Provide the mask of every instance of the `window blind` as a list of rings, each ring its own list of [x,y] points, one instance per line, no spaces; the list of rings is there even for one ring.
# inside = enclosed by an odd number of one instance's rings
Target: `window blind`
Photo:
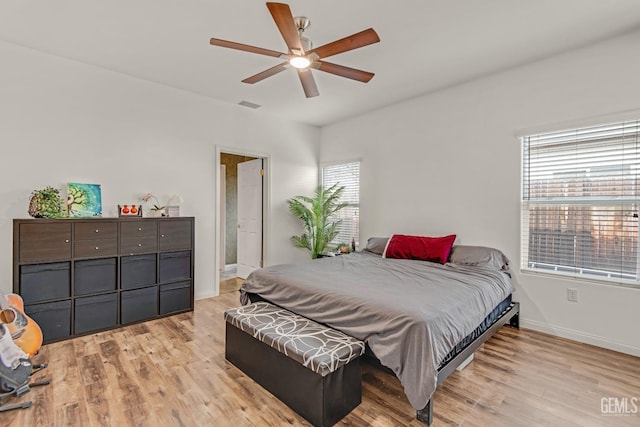
[[[339,211],[333,219],[342,221],[339,229],[339,233],[332,243],[334,244],[345,243],[350,244],[353,238],[358,246],[359,244],[359,224],[360,162],[352,162],[347,163],[322,166],[322,185],[326,188],[331,186],[337,183],[345,188],[341,197],[340,202],[347,202],[348,206]]]
[[[528,271],[547,272],[575,277],[638,284],[638,184],[640,161],[639,121],[631,121],[605,125],[523,137],[522,216],[522,233],[521,268]]]

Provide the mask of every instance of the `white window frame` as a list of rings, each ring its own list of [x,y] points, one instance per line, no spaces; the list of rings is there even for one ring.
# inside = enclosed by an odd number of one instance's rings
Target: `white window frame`
[[[324,181],[324,170],[327,168],[344,165],[355,163],[358,163],[358,203],[349,203],[349,207],[357,208],[358,212],[357,219],[356,218],[357,225],[353,227],[356,234],[347,240],[340,238],[340,233],[332,243],[332,244],[345,243],[351,244],[353,238],[355,238],[355,242],[357,247],[359,246],[360,230],[360,195],[361,181],[362,163],[361,159],[351,159],[345,160],[320,163],[319,174],[319,181],[323,187],[329,187]]]
[[[532,173],[527,169],[525,146],[527,138],[536,138],[554,134],[558,135],[573,132],[577,133],[605,128],[609,125],[606,123],[576,128],[565,131],[547,132],[536,134],[531,134],[520,137],[521,149],[521,261],[521,269],[523,273],[555,276],[569,279],[613,285],[619,285],[638,288],[640,284],[640,224],[635,225],[636,244],[635,271],[635,278],[622,277],[622,271],[611,272],[612,278],[595,272],[595,270],[577,266],[564,266],[560,260],[557,264],[550,264],[551,268],[535,268],[535,262],[528,259],[530,235],[529,216],[531,206],[575,205],[585,205],[597,208],[609,206],[621,206],[618,210],[623,212],[629,210],[637,215],[640,202],[640,195],[616,197],[599,197],[588,196],[565,199],[554,197],[530,199],[526,182],[525,173]],[[635,153],[640,152],[640,120],[621,120],[611,125],[618,125],[635,127],[635,141],[633,141],[633,133],[626,134],[635,146]],[[640,166],[637,157],[627,163],[626,159],[622,164],[636,170],[635,174],[637,183],[640,176]],[[528,188],[532,188],[531,181]],[[586,179],[585,183],[592,181]],[[561,271],[571,269],[574,271]],[[556,271],[552,268],[556,265]]]

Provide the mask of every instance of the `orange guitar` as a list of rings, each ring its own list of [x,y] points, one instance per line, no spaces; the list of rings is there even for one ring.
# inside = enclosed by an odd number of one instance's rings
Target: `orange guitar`
[[[24,304],[22,298],[16,294],[4,295],[0,290],[0,322],[6,325],[13,339],[14,343],[24,351],[29,357],[33,357],[41,347],[43,340],[43,334],[36,322],[24,313]]]

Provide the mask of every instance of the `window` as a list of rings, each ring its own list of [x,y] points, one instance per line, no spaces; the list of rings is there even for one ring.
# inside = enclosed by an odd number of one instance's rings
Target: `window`
[[[340,202],[345,202],[349,205],[338,212],[335,219],[342,220],[339,233],[332,243],[351,243],[353,238],[358,246],[359,244],[359,200],[360,162],[345,163],[328,165],[322,167],[322,184],[325,188],[333,185],[337,183],[341,186],[345,186]]]
[[[638,212],[640,153],[640,122],[634,121],[523,137],[522,242],[522,270],[568,275],[583,279],[587,278],[638,285]]]

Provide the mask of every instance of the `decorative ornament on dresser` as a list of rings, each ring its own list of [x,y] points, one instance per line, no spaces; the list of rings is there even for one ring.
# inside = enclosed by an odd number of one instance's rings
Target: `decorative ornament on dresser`
[[[175,194],[170,197],[165,210],[166,216],[171,217],[180,217],[180,204],[184,201],[180,195]]]
[[[67,188],[67,201],[69,217],[102,217],[102,207],[101,188],[99,184],[68,183]]]
[[[155,217],[159,217],[166,216],[165,210],[166,206],[160,204],[157,198],[151,193],[146,193],[141,199],[143,202],[148,203],[153,199],[155,202],[150,209],[150,215],[148,216]]]
[[[180,217],[180,204],[183,200],[181,196],[177,194],[171,195],[166,204],[160,204],[157,197],[151,193],[147,193],[140,199],[146,203],[153,203],[151,208],[149,208],[150,214],[145,216],[158,217]]]
[[[118,205],[118,216],[121,217],[142,216],[142,205],[130,204],[125,204],[123,205]]]
[[[64,217],[65,215],[64,203],[59,190],[50,186],[48,186],[40,190],[34,190],[31,195],[28,211],[29,215],[35,218],[57,218]]]

